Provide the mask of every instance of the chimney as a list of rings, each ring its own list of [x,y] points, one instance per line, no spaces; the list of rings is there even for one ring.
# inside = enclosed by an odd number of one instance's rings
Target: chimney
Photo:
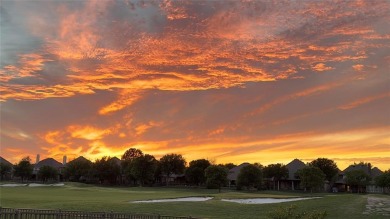
[[[36,159],[36,163],[35,164],[39,163],[40,159],[40,154],[37,154]]]
[[[67,156],[65,156],[67,155],[63,156],[63,165],[66,165],[67,160]]]

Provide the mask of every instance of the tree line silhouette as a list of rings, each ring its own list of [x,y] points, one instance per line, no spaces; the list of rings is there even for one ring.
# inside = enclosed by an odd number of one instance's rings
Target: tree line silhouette
[[[60,175],[62,180],[78,182],[115,185],[122,184],[143,186],[164,185],[169,185],[174,182],[173,179],[181,178],[183,184],[194,186],[205,186],[209,188],[221,189],[221,187],[228,185],[228,176],[229,170],[237,166],[233,163],[223,164],[214,164],[206,159],[199,159],[190,161],[188,165],[185,159],[182,155],[173,153],[164,155],[158,160],[152,155],[143,153],[140,149],[130,148],[120,158],[105,156],[92,162],[90,160],[80,157],[67,163],[62,169],[58,169],[51,166],[46,166],[40,167],[35,177],[45,182],[52,180],[58,180]],[[289,177],[289,171],[286,165],[279,163],[262,166],[259,162],[242,167],[238,174],[235,185],[237,189],[260,189],[264,188],[264,180],[273,183],[272,189],[280,190],[280,181]],[[318,158],[296,172],[295,175],[300,181],[301,188],[307,191],[323,187],[325,180],[330,184],[336,182],[339,171],[338,167],[334,161],[326,158]],[[1,179],[13,169],[13,175],[19,177],[22,181],[30,179],[33,173],[33,167],[30,158],[26,157],[12,167],[2,163],[0,165]],[[346,173],[346,183],[360,188],[369,184],[372,179],[368,174],[361,170],[354,170]],[[376,185],[386,188],[390,188],[390,171],[389,169],[375,179]],[[363,165],[372,166],[370,164],[364,163],[359,163]]]

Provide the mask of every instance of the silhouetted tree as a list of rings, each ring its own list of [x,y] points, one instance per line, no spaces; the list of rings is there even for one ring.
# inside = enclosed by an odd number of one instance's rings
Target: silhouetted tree
[[[148,183],[149,183],[154,180],[155,172],[157,168],[157,161],[154,156],[147,154],[145,154],[133,159],[131,167],[131,174],[140,182],[141,186],[143,186]]]
[[[121,159],[126,161],[127,160],[131,160],[135,158],[139,157],[143,155],[143,152],[139,149],[133,148],[129,148],[129,149],[125,151],[126,152],[122,155]]]
[[[317,158],[317,159],[312,161],[309,165],[317,167],[322,170],[322,171],[325,175],[330,185],[330,189],[335,181],[339,170],[336,163],[332,160],[325,158]]]
[[[197,159],[199,160],[194,160],[189,163],[189,167],[187,169],[185,173],[187,179],[189,183],[196,185],[204,184],[206,181],[205,173],[205,169],[211,165],[209,161],[205,159]]]
[[[22,182],[26,179],[30,177],[32,174],[33,170],[33,166],[31,163],[31,159],[28,157],[26,157],[22,159],[18,164],[14,166],[14,175],[17,176],[21,177]]]
[[[270,178],[273,180],[274,184],[274,190],[275,188],[275,180],[277,183],[278,191],[280,188],[280,180],[284,178],[288,178],[289,174],[288,168],[284,165],[279,163],[275,164],[271,164],[263,168],[263,172],[265,177]]]
[[[166,183],[168,184],[169,182],[169,177],[173,174],[181,174],[184,172],[186,163],[185,159],[179,154],[166,154],[168,155],[164,155],[160,160],[161,169],[162,173],[166,175],[167,179]]]
[[[248,190],[253,187],[258,189],[259,190],[261,189],[262,175],[262,170],[258,167],[262,165],[249,164],[249,165],[243,167],[240,171],[237,178],[237,189],[241,189],[242,187],[246,187]]]
[[[136,178],[132,173],[132,161],[136,158],[143,156],[143,152],[139,149],[133,148],[129,148],[129,149],[125,151],[121,158],[122,160],[121,167],[122,165],[122,172],[126,177],[129,180],[133,182],[133,184],[136,184],[137,179]]]
[[[120,174],[120,167],[116,161],[110,157],[104,156],[103,158],[99,159],[97,159],[93,165],[93,167],[95,175],[99,180],[102,183],[106,181],[112,184],[116,183],[117,178]]]
[[[64,171],[64,176],[72,181],[82,181],[84,178],[84,180],[89,176],[90,176],[93,163],[90,161],[84,158],[85,159],[77,159],[70,162],[66,164]]]
[[[12,166],[8,164],[4,163],[0,163],[0,168],[1,180],[3,180],[5,176],[5,175],[10,174],[11,174],[12,168]]]
[[[40,167],[38,173],[37,172],[38,178],[39,178],[44,182],[46,182],[51,179],[57,180],[58,176],[58,170],[55,168],[54,167],[45,165],[45,166]]]
[[[386,171],[381,175],[375,178],[375,181],[376,185],[384,188],[390,189],[390,169]],[[384,191],[385,193],[385,190]]]
[[[313,189],[319,188],[323,186],[324,185],[325,175],[318,167],[308,166],[298,170],[296,174],[300,179],[301,181],[301,185],[304,189],[305,191],[309,188],[312,193],[313,191]]]
[[[212,189],[218,189],[220,193],[221,190],[221,187],[227,184],[228,180],[227,178],[228,174],[228,170],[227,168],[216,165],[212,165],[205,169],[206,182],[207,188]]]
[[[358,170],[352,170],[345,173],[346,179],[346,183],[351,186],[356,186],[357,188],[357,192],[360,193],[362,192],[362,187],[368,185],[371,179],[371,177],[366,173],[362,170],[360,169]]]
[[[218,166],[221,166],[227,168],[229,170],[237,166],[238,165],[236,165],[232,163],[228,163],[224,164],[218,164]]]

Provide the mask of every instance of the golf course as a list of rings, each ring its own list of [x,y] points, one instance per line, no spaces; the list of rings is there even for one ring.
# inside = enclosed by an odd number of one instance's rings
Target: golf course
[[[279,207],[287,207],[293,205],[300,211],[326,210],[327,218],[352,218],[356,219],[363,218],[388,218],[390,197],[386,195],[374,194],[365,195],[340,193],[314,193],[316,194],[270,191],[246,191],[224,190],[220,193],[216,190],[193,188],[118,187],[104,187],[75,183],[67,183],[59,186],[0,186],[0,207],[17,208],[52,209],[88,211],[109,211],[129,213],[146,213],[179,216],[189,216],[200,218],[268,218],[267,213]],[[258,198],[274,198],[278,199],[295,198],[314,198],[296,201],[270,204],[243,204],[225,201],[235,199],[255,199]],[[183,198],[187,197],[208,198],[203,201],[193,202],[189,201],[142,203],[137,203],[137,201]],[[379,204],[374,202],[379,199]]]

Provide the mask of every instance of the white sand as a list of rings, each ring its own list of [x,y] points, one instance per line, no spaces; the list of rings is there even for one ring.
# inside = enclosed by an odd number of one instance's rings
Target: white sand
[[[166,199],[150,200],[138,201],[134,201],[130,203],[150,203],[167,202],[197,202],[206,201],[211,199],[214,197],[184,197],[186,198],[182,198]]]
[[[304,200],[320,198],[322,197],[309,197],[307,198],[291,198],[285,199],[267,198],[262,198],[244,199],[221,199],[221,201],[232,202],[243,204],[266,204],[277,203],[288,202]]]
[[[27,186],[27,184],[4,184],[0,185],[0,187],[14,187]]]
[[[32,187],[40,187],[55,186],[64,186],[64,185],[63,183],[53,184],[42,184],[32,183],[27,186]]]

